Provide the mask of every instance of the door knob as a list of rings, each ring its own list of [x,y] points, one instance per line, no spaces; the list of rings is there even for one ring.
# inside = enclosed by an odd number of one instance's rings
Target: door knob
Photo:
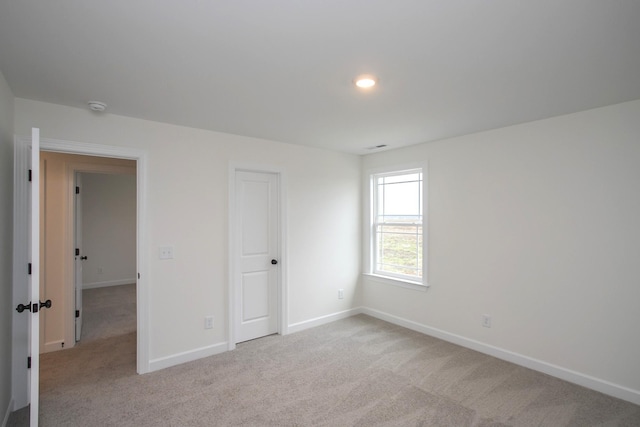
[[[39,301],[39,305],[38,303],[30,304],[32,303],[23,304],[19,304],[16,308],[17,313],[21,313],[26,310],[27,311],[31,311],[32,313],[36,313],[42,308],[51,308],[52,304],[51,300],[47,299],[45,302]]]
[[[82,256],[81,255],[80,260],[86,260],[89,258],[86,256]]]
[[[20,304],[16,307],[16,311],[19,313],[21,313],[26,310],[29,311],[31,311],[31,304],[30,302],[26,304]]]
[[[272,259],[271,262],[272,265],[274,265],[278,264],[278,261],[276,259]]]

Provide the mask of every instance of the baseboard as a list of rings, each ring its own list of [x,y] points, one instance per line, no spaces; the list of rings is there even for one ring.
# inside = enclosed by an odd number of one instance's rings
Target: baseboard
[[[82,285],[83,290],[86,289],[90,289],[106,287],[117,286],[121,285],[136,284],[136,278],[132,278],[128,279],[117,280],[98,282],[86,283]]]
[[[375,318],[400,326],[462,346],[524,367],[550,375],[575,384],[636,404],[640,406],[640,391],[632,389],[587,375],[516,353],[434,328],[403,318],[370,308],[362,308],[361,312]]]
[[[356,315],[362,313],[362,308],[355,308],[340,312],[334,313],[289,325],[287,329],[287,333],[293,333],[329,323]]]
[[[149,365],[149,372],[156,371],[181,364],[222,353],[227,351],[228,347],[227,342],[223,342],[209,346],[156,359],[150,360]]]
[[[41,354],[57,351],[58,351],[65,348],[63,346],[64,340],[58,340],[50,342],[44,344],[41,348]]]
[[[4,427],[6,427],[8,420],[10,416],[11,412],[13,412],[13,408],[14,404],[13,398],[12,397],[9,401],[8,406],[6,409],[1,426]]]

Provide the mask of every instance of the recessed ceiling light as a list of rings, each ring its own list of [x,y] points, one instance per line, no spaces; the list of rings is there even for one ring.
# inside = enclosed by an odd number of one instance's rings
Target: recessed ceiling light
[[[90,101],[88,102],[89,108],[93,111],[99,112],[103,112],[105,111],[107,107],[106,103],[98,101]]]
[[[355,78],[354,82],[356,86],[363,89],[367,89],[371,88],[377,84],[377,79],[376,77],[372,75],[367,74],[365,75],[361,75]]]

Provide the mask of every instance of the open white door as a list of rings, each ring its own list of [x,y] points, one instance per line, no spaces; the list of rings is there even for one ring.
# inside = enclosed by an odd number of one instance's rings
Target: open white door
[[[31,140],[23,140],[15,145],[14,205],[16,214],[14,218],[14,291],[15,312],[13,319],[12,393],[15,397],[15,408],[21,408],[30,404],[30,426],[38,426],[39,398],[39,338],[40,284],[40,210],[40,168],[40,152],[39,129],[33,128]]]
[[[31,315],[29,319],[29,350],[31,365],[29,372],[30,422],[31,427],[38,427],[39,401],[39,339],[40,279],[40,229],[40,208],[39,204],[40,196],[40,175],[39,171],[40,161],[40,144],[39,129],[33,127],[32,132],[30,163],[31,161],[31,176],[29,212],[29,253],[30,261],[29,292]]]
[[[246,341],[278,332],[278,315],[279,311],[278,296],[280,284],[279,245],[278,239],[279,233],[279,183],[277,174],[269,173],[236,171],[235,182],[235,232],[237,269],[235,273],[235,343]]]
[[[74,281],[75,289],[75,341],[78,342],[81,340],[83,312],[82,307],[82,299],[83,269],[82,262],[88,258],[83,255],[82,238],[82,210],[81,173],[75,172],[75,179],[74,217],[75,245],[75,277]]]

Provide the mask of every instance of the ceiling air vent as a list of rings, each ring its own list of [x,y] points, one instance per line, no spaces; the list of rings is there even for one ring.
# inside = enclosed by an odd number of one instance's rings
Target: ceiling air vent
[[[368,150],[376,150],[381,149],[387,147],[387,145],[385,144],[380,144],[382,145],[378,145],[365,148]]]

